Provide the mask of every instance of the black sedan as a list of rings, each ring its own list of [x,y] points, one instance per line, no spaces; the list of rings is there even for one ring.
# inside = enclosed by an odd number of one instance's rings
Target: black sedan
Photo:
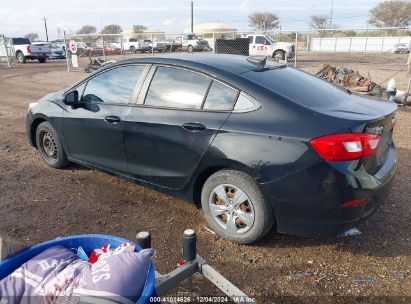
[[[27,133],[31,144],[38,149],[43,160],[51,167],[62,168],[72,162],[99,169],[196,203],[201,207],[210,226],[224,238],[240,243],[254,242],[264,236],[275,225],[279,233],[302,235],[338,234],[352,227],[375,210],[384,202],[390,190],[395,171],[396,153],[392,138],[396,108],[395,104],[360,97],[299,70],[258,58],[228,55],[188,55],[152,57],[127,60],[107,66],[63,91],[50,94],[30,106],[27,117]]]

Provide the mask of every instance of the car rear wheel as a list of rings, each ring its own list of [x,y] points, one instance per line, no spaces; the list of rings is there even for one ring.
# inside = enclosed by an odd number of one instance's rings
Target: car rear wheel
[[[56,131],[49,122],[43,122],[36,128],[36,144],[41,156],[45,163],[51,167],[56,168],[62,168],[68,165],[69,163],[68,159],[59,139]]]
[[[17,51],[16,58],[18,63],[26,63],[27,61],[26,57],[24,55],[20,50],[18,53]]]
[[[38,61],[41,63],[45,63],[46,62],[46,58],[44,57],[42,58],[38,58]]]
[[[273,211],[269,203],[265,198],[254,179],[248,175],[242,172],[233,170],[222,170],[210,176],[205,183],[202,190],[201,198],[202,208],[206,219],[212,228],[225,239],[242,244],[246,244],[254,242],[260,239],[272,228],[274,221]]]
[[[130,47],[130,52],[133,53],[137,52],[136,51],[135,47],[133,46]]]
[[[193,53],[194,49],[192,45],[189,45],[187,49],[188,53]]]

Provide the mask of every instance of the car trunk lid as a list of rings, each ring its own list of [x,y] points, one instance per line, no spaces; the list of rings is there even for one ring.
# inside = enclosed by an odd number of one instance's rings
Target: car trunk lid
[[[395,114],[397,107],[396,103],[376,100],[375,99],[365,98],[355,95],[347,95],[345,100],[341,100],[333,103],[328,106],[324,106],[314,109],[319,113],[323,114],[325,118],[335,123],[343,125],[349,128],[353,132],[375,134],[380,136],[380,140],[376,152],[368,156],[363,159],[363,165],[368,173],[374,175],[378,172],[386,161],[389,149],[393,141],[393,132],[395,124]]]

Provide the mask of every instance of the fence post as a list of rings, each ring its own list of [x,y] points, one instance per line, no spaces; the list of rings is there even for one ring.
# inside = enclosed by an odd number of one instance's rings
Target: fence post
[[[213,52],[215,55],[216,51],[215,46],[216,44],[215,35],[214,31],[212,34],[213,44]]]
[[[66,41],[66,35],[65,31],[63,31],[64,39],[63,37],[64,41],[64,47],[66,58],[67,67],[67,71],[70,72],[70,65],[68,55],[68,47]]]
[[[2,35],[2,39],[5,49],[5,51],[7,59],[8,66],[9,68],[11,67],[11,63],[9,53],[9,49],[11,48],[10,44],[12,40],[10,39],[8,43],[7,44],[6,39],[4,35]],[[9,48],[8,46],[9,44]]]
[[[297,58],[298,42],[298,30],[296,30],[295,45],[294,53],[295,51],[294,58],[294,67],[297,68]]]
[[[367,50],[368,42],[368,37],[365,37],[365,41],[364,52],[368,51]]]
[[[306,50],[309,51],[310,49],[310,33],[308,33],[307,36]]]
[[[153,33],[151,33],[151,53],[154,54],[154,46]]]
[[[104,62],[105,60],[106,62],[105,49],[104,36],[102,32],[101,36],[102,38],[102,48]]]
[[[123,42],[123,35],[121,35],[120,38],[120,45],[122,57],[123,61],[125,58],[125,52]]]

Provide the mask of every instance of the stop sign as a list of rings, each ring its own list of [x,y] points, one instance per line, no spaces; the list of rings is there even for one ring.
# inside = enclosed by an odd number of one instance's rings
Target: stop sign
[[[69,48],[72,54],[73,53],[77,53],[77,43],[73,40],[72,39],[69,43]]]

